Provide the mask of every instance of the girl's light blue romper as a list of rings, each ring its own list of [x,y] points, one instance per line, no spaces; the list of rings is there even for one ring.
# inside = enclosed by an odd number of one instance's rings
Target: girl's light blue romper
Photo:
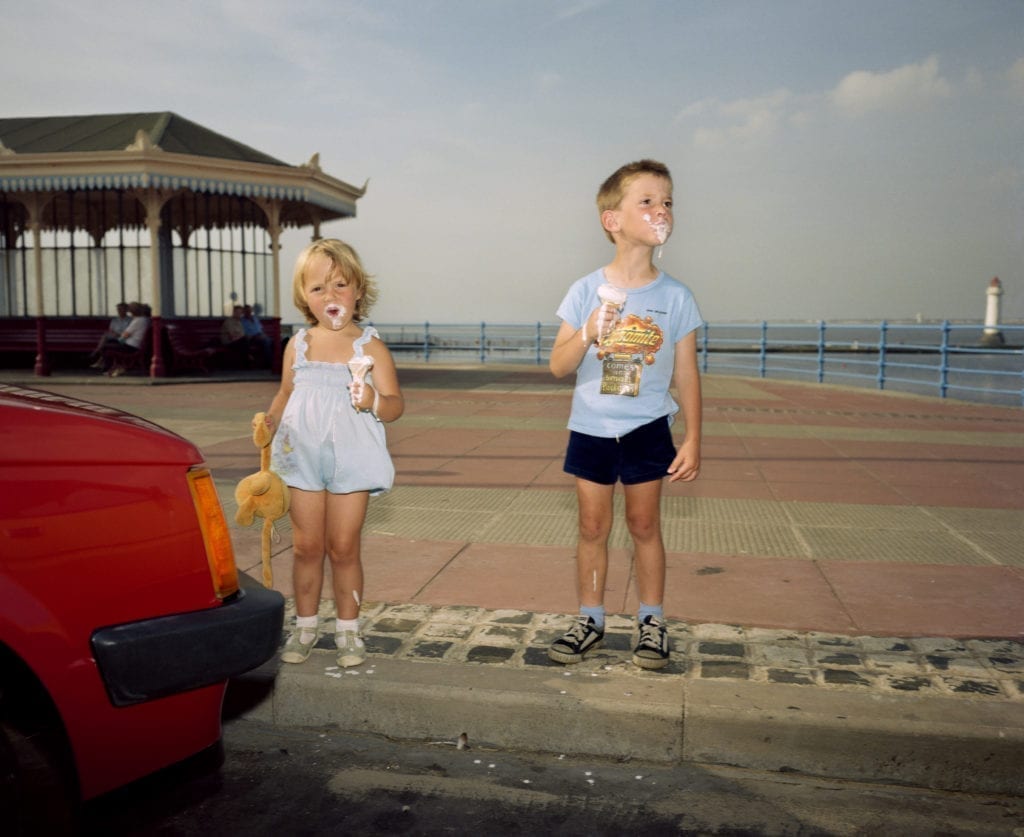
[[[359,412],[353,407],[348,386],[353,379],[346,364],[306,360],[307,330],[303,328],[295,335],[294,387],[272,443],[271,467],[288,486],[304,490],[343,494],[362,491],[378,494],[391,489],[394,479],[394,467],[387,449],[384,426],[369,412]],[[364,347],[377,332],[368,326],[354,344],[354,357],[363,357]],[[372,384],[372,369],[366,381]]]

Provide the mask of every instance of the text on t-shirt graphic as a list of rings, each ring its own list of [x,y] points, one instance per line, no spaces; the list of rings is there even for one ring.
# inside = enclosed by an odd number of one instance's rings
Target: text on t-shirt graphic
[[[639,394],[642,375],[644,365],[653,365],[657,354],[664,342],[664,333],[651,317],[642,318],[634,314],[627,314],[600,343],[597,356],[603,363],[600,391],[602,395],[618,395],[635,397]]]

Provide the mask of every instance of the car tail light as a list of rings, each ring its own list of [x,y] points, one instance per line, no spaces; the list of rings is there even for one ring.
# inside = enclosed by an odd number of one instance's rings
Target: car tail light
[[[222,599],[237,592],[239,588],[238,577],[230,534],[210,471],[204,468],[192,470],[187,474],[200,525],[215,592],[218,597]]]

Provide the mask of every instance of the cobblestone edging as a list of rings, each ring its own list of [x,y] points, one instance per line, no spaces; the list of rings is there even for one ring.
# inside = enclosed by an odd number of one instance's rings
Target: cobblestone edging
[[[604,644],[579,664],[565,667],[547,660],[546,647],[571,625],[572,615],[448,606],[364,603],[361,618],[371,668],[374,657],[455,664],[511,666],[517,668],[546,667],[572,675],[619,674],[636,677],[679,677],[689,679],[728,679],[896,693],[1024,702],[1024,643],[1011,640],[970,640],[852,636],[670,621],[669,628],[673,651],[671,664],[657,672],[642,671],[630,662],[635,635],[633,617],[609,615]],[[320,611],[323,632],[315,647],[333,651],[333,604],[325,600]],[[285,630],[290,630],[295,604],[289,599]]]

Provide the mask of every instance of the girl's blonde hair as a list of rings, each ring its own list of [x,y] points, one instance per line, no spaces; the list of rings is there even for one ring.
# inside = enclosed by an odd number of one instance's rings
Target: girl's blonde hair
[[[305,273],[310,259],[316,255],[324,255],[356,288],[358,297],[353,314],[353,320],[358,323],[365,318],[376,301],[378,294],[377,286],[372,276],[366,272],[356,251],[349,245],[337,239],[319,239],[305,248],[298,256],[293,274],[293,304],[304,315],[309,325],[316,325],[317,321],[306,301],[304,287]]]

